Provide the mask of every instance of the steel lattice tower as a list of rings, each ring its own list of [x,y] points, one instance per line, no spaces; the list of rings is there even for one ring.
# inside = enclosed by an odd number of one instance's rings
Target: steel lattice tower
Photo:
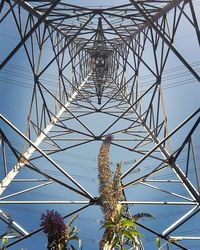
[[[1,58],[1,73],[13,74],[17,68],[20,61],[24,60],[28,68],[27,84],[31,84],[31,95],[24,102],[27,109],[26,118],[17,125],[9,116],[4,115],[6,108],[2,105],[0,137],[1,143],[0,151],[1,181],[0,216],[2,228],[9,226],[11,231],[9,245],[10,249],[16,249],[17,244],[25,242],[42,231],[30,215],[20,221],[17,211],[25,207],[29,209],[38,205],[40,212],[52,207],[65,212],[65,218],[77,213],[99,210],[98,197],[97,164],[94,160],[92,172],[86,164],[82,164],[81,154],[95,159],[100,145],[108,133],[113,135],[111,158],[113,170],[117,161],[124,160],[122,181],[127,204],[131,213],[140,212],[148,212],[155,216],[154,220],[138,221],[138,226],[144,234],[137,249],[157,249],[150,239],[161,237],[163,249],[198,249],[200,234],[198,230],[200,195],[199,161],[200,109],[194,94],[200,92],[199,85],[200,78],[199,73],[200,20],[199,0],[174,0],[165,1],[137,0],[125,1],[120,5],[107,6],[83,3],[79,5],[76,1],[59,0],[43,1],[0,0],[0,25],[6,29],[2,32],[14,32],[15,39],[10,44],[8,35],[2,36],[4,43]],[[173,96],[164,96],[165,89],[175,87],[180,84],[179,91],[173,91]],[[188,34],[192,39],[192,43],[180,39],[180,35]],[[76,164],[67,162],[72,152],[75,156]],[[176,109],[182,105],[184,116],[180,116]],[[98,249],[98,243],[94,241],[90,249]],[[9,95],[5,90],[1,95]],[[191,90],[187,88],[189,82]]]

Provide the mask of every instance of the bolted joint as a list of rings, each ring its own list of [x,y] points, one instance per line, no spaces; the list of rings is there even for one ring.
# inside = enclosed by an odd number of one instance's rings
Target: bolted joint
[[[34,75],[34,80],[36,83],[39,79],[39,76],[35,74]]]
[[[170,165],[174,163],[175,163],[175,159],[173,155],[169,156],[169,158],[167,159],[167,163],[171,164]]]
[[[94,139],[97,140],[101,140],[101,136],[95,136]]]
[[[90,203],[94,205],[100,205],[100,198],[98,197],[94,197],[94,198],[90,200]]]

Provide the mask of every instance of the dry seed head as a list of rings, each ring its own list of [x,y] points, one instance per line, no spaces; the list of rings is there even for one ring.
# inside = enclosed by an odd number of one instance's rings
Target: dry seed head
[[[99,180],[99,186],[100,200],[100,204],[103,212],[105,221],[112,217],[114,213],[115,207],[116,206],[114,197],[113,196],[113,185],[112,174],[110,169],[109,156],[110,142],[108,139],[106,142],[102,143],[98,157],[98,164],[99,176],[98,174]]]

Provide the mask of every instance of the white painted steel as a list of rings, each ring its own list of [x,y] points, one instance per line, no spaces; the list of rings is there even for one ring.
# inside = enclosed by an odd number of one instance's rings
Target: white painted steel
[[[2,210],[0,208],[0,215],[2,215],[8,222],[9,220],[8,224],[9,222],[11,227],[12,226],[18,229],[18,231],[19,231],[25,236],[29,234],[29,233],[16,222],[14,220],[10,220],[9,216]]]
[[[165,230],[162,232],[162,235],[165,236],[178,225],[180,224],[188,217],[196,210],[198,206],[196,206],[194,207],[181,217],[170,226]]]
[[[78,91],[75,91],[64,106],[61,109],[58,113],[47,126],[44,130],[33,143],[35,147],[31,146],[29,148],[23,155],[28,161],[32,155],[36,150],[36,149],[42,142],[46,137],[46,136],[51,130],[58,121],[58,120],[61,116],[66,110],[73,100],[75,99],[79,92],[88,80],[92,73],[89,73],[84,80],[80,85],[78,88]],[[26,164],[23,162],[18,162],[13,168],[6,176],[2,181],[0,187],[0,196],[5,191],[8,186],[16,176],[18,173],[21,167],[22,167]]]

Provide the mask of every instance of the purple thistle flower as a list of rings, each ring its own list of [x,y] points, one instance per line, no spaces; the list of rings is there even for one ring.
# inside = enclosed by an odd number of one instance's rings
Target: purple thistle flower
[[[41,222],[40,226],[44,227],[43,231],[50,236],[60,237],[65,229],[66,227],[66,226],[62,217],[57,211],[51,210],[52,211],[49,210],[48,209],[46,214],[43,213],[41,216]]]

